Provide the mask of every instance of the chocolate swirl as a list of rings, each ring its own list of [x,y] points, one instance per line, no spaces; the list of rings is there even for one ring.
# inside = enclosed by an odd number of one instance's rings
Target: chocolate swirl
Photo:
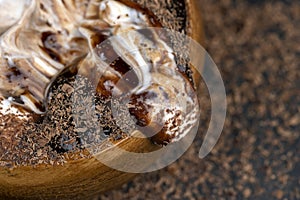
[[[98,0],[85,1],[81,0],[59,0],[55,1],[41,0],[26,1],[24,11],[17,23],[3,33],[0,38],[0,94],[5,100],[1,103],[13,107],[17,105],[28,110],[19,109],[20,112],[41,114],[47,109],[47,96],[50,86],[61,73],[67,70],[76,69],[77,73],[86,77],[90,78],[93,71],[99,79],[93,80],[97,88],[97,92],[106,97],[127,93],[130,98],[128,105],[130,114],[136,118],[138,124],[142,127],[151,127],[152,133],[158,123],[162,125],[155,135],[150,135],[153,141],[158,144],[166,144],[179,139],[187,133],[197,119],[198,107],[197,99],[191,84],[184,74],[180,73],[177,67],[172,49],[168,44],[168,39],[159,37],[159,32],[155,30],[147,30],[142,28],[151,27],[162,27],[150,12],[146,11],[130,1]],[[108,41],[105,48],[99,48],[99,44],[104,41]],[[113,57],[119,58],[112,63],[106,61]],[[138,30],[133,34],[123,34],[132,30]],[[124,75],[131,80],[124,82]],[[107,40],[110,36],[118,36],[110,40]]]

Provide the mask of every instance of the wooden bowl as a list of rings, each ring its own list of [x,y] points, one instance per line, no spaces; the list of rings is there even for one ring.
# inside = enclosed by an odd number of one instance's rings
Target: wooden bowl
[[[33,167],[31,166],[21,166],[11,169],[0,167],[0,199],[85,199],[90,198],[100,193],[119,186],[133,178],[136,174],[127,173],[115,170],[103,164],[93,157],[88,159],[69,160],[63,165],[38,165]],[[187,11],[187,19],[189,23],[188,30],[188,34],[194,39],[198,41],[202,44],[204,38],[202,26],[199,1],[197,0],[185,0]],[[118,142],[117,146],[134,152],[143,152],[152,151],[158,148],[147,139],[128,138]],[[105,149],[111,159],[118,159],[118,157],[123,155],[109,154],[110,149]]]

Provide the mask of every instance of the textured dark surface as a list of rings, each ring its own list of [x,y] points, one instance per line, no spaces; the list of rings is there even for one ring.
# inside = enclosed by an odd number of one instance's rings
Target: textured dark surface
[[[224,0],[220,1],[206,0],[201,0],[207,39],[207,49],[221,70],[227,91],[228,110],[226,123],[221,138],[211,154],[201,161],[197,156],[209,117],[209,100],[205,91],[201,100],[202,113],[202,124],[195,142],[186,154],[172,165],[157,172],[139,175],[136,179],[120,188],[101,195],[99,199],[263,199],[300,199],[300,140],[299,136],[300,128],[300,7],[300,1],[256,1],[252,0],[244,1]]]

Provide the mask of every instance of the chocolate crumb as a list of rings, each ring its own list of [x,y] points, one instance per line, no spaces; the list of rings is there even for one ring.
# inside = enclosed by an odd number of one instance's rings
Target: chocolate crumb
[[[4,115],[0,114],[0,165],[9,167],[21,165],[35,165],[43,163],[52,165],[57,164],[62,165],[67,162],[69,153],[76,153],[81,156],[86,158],[90,156],[82,153],[86,146],[99,146],[105,139],[118,140],[128,137],[128,135],[120,130],[116,124],[109,106],[110,99],[97,94],[87,78],[79,76],[63,76],[57,79],[51,90],[49,97],[48,108],[45,114],[41,116],[29,115],[27,120],[20,119],[17,115]]]

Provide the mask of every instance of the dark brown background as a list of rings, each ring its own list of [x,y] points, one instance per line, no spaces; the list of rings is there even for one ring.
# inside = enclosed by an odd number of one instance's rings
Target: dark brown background
[[[207,48],[221,71],[226,86],[228,106],[227,118],[222,136],[211,154],[201,161],[197,155],[206,129],[209,117],[209,99],[204,89],[202,100],[201,98],[202,116],[202,125],[194,143],[187,153],[174,164],[160,171],[140,175],[132,181],[118,189],[106,193],[100,196],[100,199],[257,199],[300,199],[300,140],[299,136],[300,128],[300,10],[300,1],[295,0],[275,1],[251,0],[246,1],[230,0],[200,0],[202,5],[206,35]]]

